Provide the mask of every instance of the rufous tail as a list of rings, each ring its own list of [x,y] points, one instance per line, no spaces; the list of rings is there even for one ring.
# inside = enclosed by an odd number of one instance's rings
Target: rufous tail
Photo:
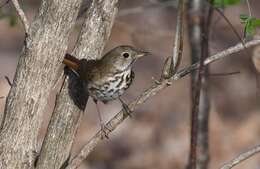
[[[69,67],[70,68],[76,71],[78,70],[80,64],[80,60],[73,56],[67,53],[66,52],[64,59],[62,63]]]

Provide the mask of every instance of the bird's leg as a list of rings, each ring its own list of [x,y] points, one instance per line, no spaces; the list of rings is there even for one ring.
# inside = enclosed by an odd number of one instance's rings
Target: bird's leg
[[[131,112],[132,114],[132,112],[126,103],[124,103],[124,102],[119,96],[119,101],[120,101],[125,112],[127,116],[132,117]]]
[[[96,106],[96,107],[98,114],[100,124],[102,135],[101,133],[102,140],[105,136],[105,138],[109,139],[108,135],[105,130],[105,124],[103,122],[101,113],[99,109],[98,104],[96,99],[93,99]]]

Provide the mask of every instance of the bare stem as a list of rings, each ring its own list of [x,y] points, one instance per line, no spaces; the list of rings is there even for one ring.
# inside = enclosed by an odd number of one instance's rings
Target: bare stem
[[[183,25],[184,12],[185,0],[180,0],[178,6],[178,10],[176,28],[174,41],[173,54],[172,56],[167,58],[163,67],[163,70],[161,75],[161,79],[167,79],[173,76],[176,72],[180,63],[182,55],[183,45],[183,35],[184,23]]]
[[[247,5],[250,18],[251,16],[252,18],[252,14],[251,7],[249,1],[250,0],[246,0]]]
[[[8,76],[4,76],[4,77],[11,88],[12,85],[12,82],[10,80]]]
[[[175,38],[173,52],[173,71],[177,71],[178,67],[179,66],[182,54],[183,44],[183,29],[184,11],[184,7],[185,5],[184,0],[179,0],[178,9],[177,19],[177,23],[175,35]]]
[[[257,145],[257,146],[243,153],[242,153],[230,161],[223,165],[220,169],[230,169],[244,161],[255,155],[260,152],[260,145]]]
[[[29,31],[29,23],[26,16],[24,12],[20,6],[18,2],[18,0],[12,0],[12,2],[17,12],[24,27],[26,33],[30,32]]]

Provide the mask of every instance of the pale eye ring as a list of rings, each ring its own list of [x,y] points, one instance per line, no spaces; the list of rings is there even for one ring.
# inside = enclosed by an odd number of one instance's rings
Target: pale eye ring
[[[131,55],[127,52],[125,52],[121,55],[125,58],[127,58]]]

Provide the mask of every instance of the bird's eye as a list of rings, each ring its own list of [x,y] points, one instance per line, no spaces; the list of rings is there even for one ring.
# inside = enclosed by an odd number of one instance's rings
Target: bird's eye
[[[129,53],[126,52],[121,55],[125,58],[128,58],[130,56]]]

